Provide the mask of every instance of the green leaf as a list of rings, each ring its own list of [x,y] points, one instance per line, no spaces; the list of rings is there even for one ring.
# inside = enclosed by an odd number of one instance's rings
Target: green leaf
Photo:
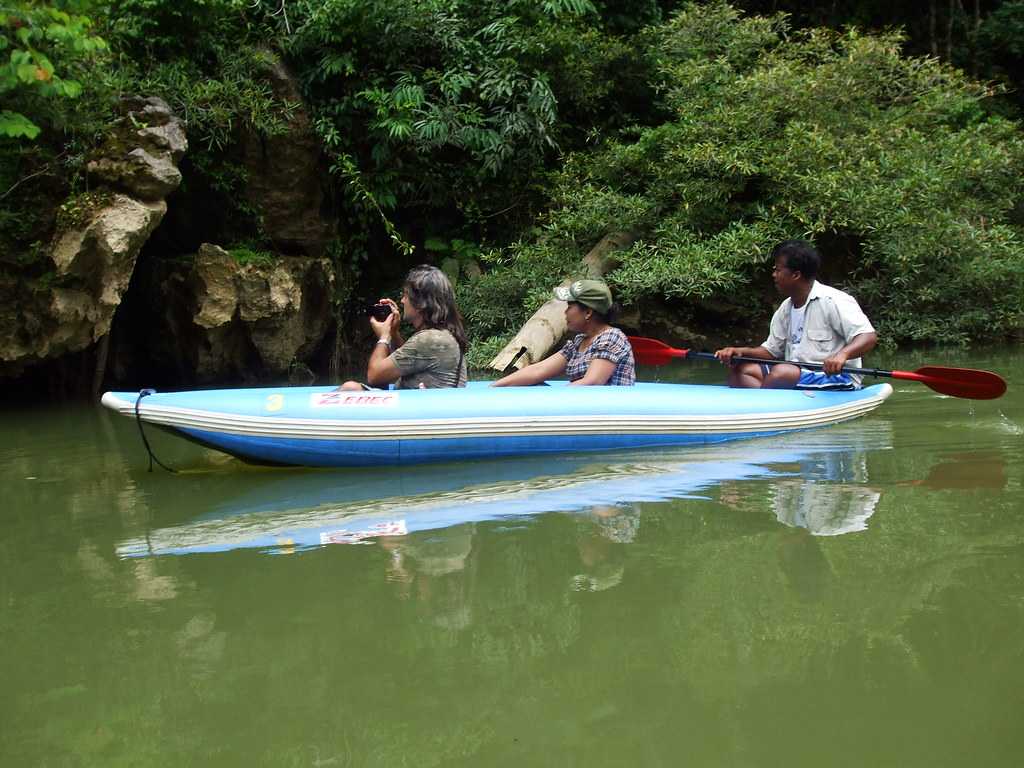
[[[36,74],[38,67],[34,64],[22,64],[17,67],[16,72],[18,79],[25,84],[33,84],[37,81]]]
[[[24,116],[18,113],[3,109],[0,113],[0,136],[5,136],[13,138],[17,138],[22,137],[30,139],[35,139],[39,134],[41,129]]]
[[[81,95],[83,88],[79,82],[72,80],[62,80],[60,86],[64,95],[69,98],[76,98]]]
[[[37,54],[36,58],[37,66],[46,73],[48,79],[52,76],[55,70],[52,63],[45,55]]]

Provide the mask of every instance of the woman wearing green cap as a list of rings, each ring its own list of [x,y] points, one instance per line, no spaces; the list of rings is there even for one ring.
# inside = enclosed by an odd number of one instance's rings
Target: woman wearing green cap
[[[607,285],[601,280],[576,280],[571,285],[555,288],[555,297],[568,302],[565,314],[568,328],[574,335],[559,352],[494,382],[493,386],[531,386],[565,374],[573,385],[632,385],[635,381],[634,359],[631,346],[622,331],[610,325],[613,312],[612,295]]]

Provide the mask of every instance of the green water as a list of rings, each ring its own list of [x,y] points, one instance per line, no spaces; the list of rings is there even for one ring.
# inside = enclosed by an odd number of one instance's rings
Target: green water
[[[1024,756],[1024,409],[1024,355],[1013,349],[987,354],[932,353],[871,361],[909,369],[926,362],[996,369],[1011,383],[1005,398],[988,403],[940,397],[921,385],[897,383],[895,395],[869,418],[800,435],[688,450],[394,470],[329,472],[254,469],[153,431],[157,456],[183,473],[148,472],[133,422],[83,406],[5,411],[0,429],[0,766],[228,765],[305,766],[1011,766]],[[678,368],[679,380],[710,381],[718,370]],[[375,522],[400,535],[367,538],[358,531]],[[200,554],[159,554],[189,548],[217,550]]]

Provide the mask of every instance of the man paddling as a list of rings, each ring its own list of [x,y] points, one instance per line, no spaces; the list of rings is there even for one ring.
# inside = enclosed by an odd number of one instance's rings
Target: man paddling
[[[822,257],[811,244],[801,240],[785,240],[771,251],[774,262],[773,279],[780,294],[786,297],[772,318],[769,336],[759,347],[726,347],[715,352],[716,357],[729,367],[728,386],[742,388],[788,388],[838,390],[858,389],[861,385],[859,376],[841,372],[844,366],[861,367],[861,356],[873,349],[878,341],[875,330],[855,299],[849,294],[816,281]],[[782,358],[799,362],[823,364],[824,371],[812,370],[789,364],[732,363],[733,356],[752,357],[768,360]]]

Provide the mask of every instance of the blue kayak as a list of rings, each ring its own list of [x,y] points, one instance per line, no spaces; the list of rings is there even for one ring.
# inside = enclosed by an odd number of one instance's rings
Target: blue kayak
[[[568,387],[564,381],[541,387],[494,388],[477,381],[463,389],[403,390],[339,392],[330,387],[284,387],[154,393],[139,399],[139,392],[106,392],[101,399],[106,407],[247,461],[263,464],[327,467],[390,465],[500,457],[645,448],[719,442],[775,434],[833,424],[861,416],[879,406],[893,391],[887,383],[849,392],[732,389],[722,386],[644,383],[629,387]]]

